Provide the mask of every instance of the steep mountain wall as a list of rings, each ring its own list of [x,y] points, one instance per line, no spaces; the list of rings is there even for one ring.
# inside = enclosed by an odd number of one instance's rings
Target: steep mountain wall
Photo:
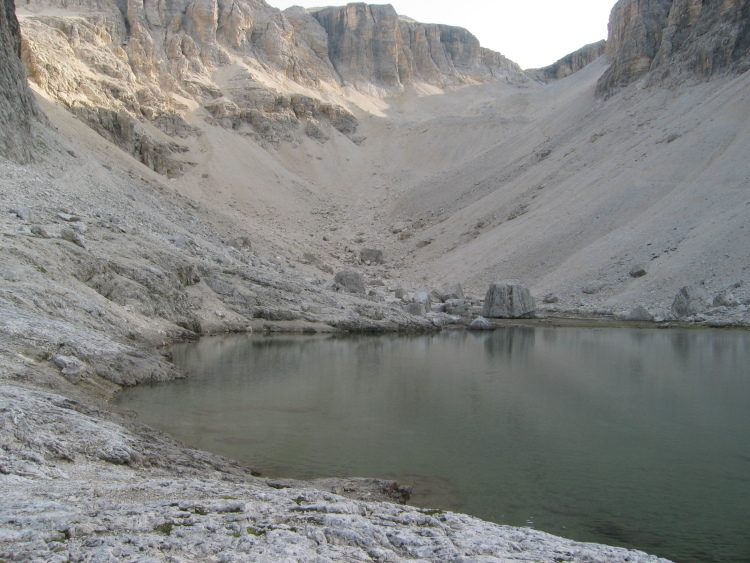
[[[598,42],[587,45],[580,49],[566,56],[549,66],[538,69],[525,70],[525,73],[538,81],[547,82],[551,80],[558,80],[566,77],[582,69],[604,54],[606,50],[606,41],[603,40]]]
[[[678,84],[689,79],[705,80],[726,72],[739,74],[750,68],[750,0],[724,0],[713,2],[697,0],[620,0],[611,11],[607,54],[613,64],[602,77],[597,88],[598,95],[608,95],[648,74],[648,83]]]
[[[21,40],[19,27],[15,12],[14,0],[3,0],[0,10],[0,155],[20,163],[28,162],[32,157],[32,140],[31,127],[34,120],[38,119],[40,114],[28,88],[24,69],[20,59],[21,47]]]
[[[446,25],[427,24],[401,19],[391,5],[368,5],[364,3],[352,3],[342,7],[327,7],[311,13],[327,32],[329,58],[344,82],[364,90],[392,92],[402,91],[404,86],[416,82],[423,82],[442,87],[460,84],[472,80],[482,81],[495,78],[501,78],[510,81],[526,81],[525,77],[519,66],[499,54],[481,47],[478,40],[465,29]]]

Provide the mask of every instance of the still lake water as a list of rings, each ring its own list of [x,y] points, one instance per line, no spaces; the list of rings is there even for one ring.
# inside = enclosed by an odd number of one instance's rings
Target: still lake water
[[[175,363],[191,375],[186,381],[127,389],[117,398],[120,405],[138,412],[142,422],[161,429],[191,445],[253,464],[268,476],[302,478],[357,476],[392,478],[416,488],[411,504],[460,511],[499,523],[532,527],[570,538],[636,548],[681,562],[750,562],[750,331],[541,328],[503,328],[491,333],[451,331],[425,336],[236,335],[210,338],[174,347]]]

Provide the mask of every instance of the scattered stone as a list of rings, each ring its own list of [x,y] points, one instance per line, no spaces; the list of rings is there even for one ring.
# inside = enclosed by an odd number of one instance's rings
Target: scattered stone
[[[84,249],[86,248],[85,243],[85,239],[83,235],[69,228],[62,228],[60,235],[63,239],[73,243]]]
[[[409,228],[409,224],[405,222],[398,222],[391,227],[391,231],[393,234],[397,234],[401,233]]]
[[[485,331],[496,330],[493,324],[483,317],[479,315],[467,328],[468,330]]]
[[[360,255],[360,259],[364,262],[369,262],[372,264],[381,264],[385,262],[385,253],[381,250],[365,248],[361,250]]]
[[[54,357],[53,361],[57,367],[61,370],[62,375],[69,381],[74,384],[78,384],[84,372],[85,364],[75,357],[71,356],[58,355]]]
[[[239,250],[250,249],[251,247],[251,241],[249,237],[243,236],[239,236],[241,237],[236,237],[231,239],[227,241],[226,246]]]
[[[399,234],[399,240],[404,241],[408,240],[408,239],[412,238],[413,234],[410,232],[405,231],[400,233]]]
[[[582,292],[586,294],[595,294],[602,290],[605,286],[605,283],[600,281],[595,281],[586,285],[582,288]]]
[[[41,238],[49,239],[51,237],[50,233],[45,229],[47,228],[40,226],[36,225],[31,227],[31,233]]]
[[[533,317],[535,310],[534,300],[529,291],[523,283],[518,280],[507,280],[500,282],[494,283],[489,286],[482,311],[482,316],[489,318],[526,318]]]
[[[87,232],[87,229],[86,224],[80,221],[76,221],[78,222],[71,222],[70,224],[70,228],[82,234]]]
[[[722,292],[715,297],[713,301],[713,306],[736,307],[742,304],[732,293],[726,292]]]
[[[674,316],[679,319],[696,315],[704,311],[707,307],[705,300],[705,291],[696,289],[694,286],[684,286],[678,293],[675,298],[671,309]]]
[[[361,273],[354,270],[344,270],[336,274],[334,278],[335,283],[347,292],[349,293],[364,294],[366,292],[364,279]]]
[[[67,222],[77,222],[81,220],[79,217],[66,213],[62,212],[58,212],[60,213],[57,213],[57,217]]]
[[[654,322],[654,316],[646,308],[642,306],[638,306],[626,315],[625,319],[629,321],[648,322]]]
[[[544,303],[550,304],[554,304],[559,302],[559,298],[556,294],[548,293],[543,299]]]
[[[637,265],[632,268],[630,272],[630,276],[634,278],[639,278],[644,276],[647,275],[647,271],[644,267],[640,265]]]
[[[400,287],[395,289],[394,294],[397,299],[403,299],[406,295],[406,290],[402,287]]]
[[[30,221],[32,216],[32,212],[28,207],[24,206],[16,206],[9,209],[10,212],[15,214],[18,218],[24,221]]]

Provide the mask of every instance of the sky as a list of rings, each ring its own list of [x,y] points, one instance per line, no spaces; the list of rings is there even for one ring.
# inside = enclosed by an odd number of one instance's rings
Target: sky
[[[499,52],[525,68],[536,68],[546,66],[587,44],[606,39],[608,18],[616,0],[381,0],[367,2],[374,4],[391,3],[398,13],[424,23],[438,23],[464,27],[475,35],[483,46]],[[293,5],[312,7],[327,5],[345,5],[347,1],[329,3],[319,0],[265,0],[272,6],[283,9]]]

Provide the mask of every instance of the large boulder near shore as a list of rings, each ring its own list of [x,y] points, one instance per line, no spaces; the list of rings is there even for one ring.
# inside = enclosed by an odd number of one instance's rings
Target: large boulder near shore
[[[482,312],[482,316],[488,318],[526,318],[533,317],[535,310],[535,302],[529,291],[523,283],[517,280],[505,280],[507,281],[497,282],[490,285],[486,294],[484,305]]]
[[[684,286],[678,293],[675,298],[671,309],[673,314],[677,318],[681,318],[693,316],[706,310],[707,306],[705,292],[692,286]]]

